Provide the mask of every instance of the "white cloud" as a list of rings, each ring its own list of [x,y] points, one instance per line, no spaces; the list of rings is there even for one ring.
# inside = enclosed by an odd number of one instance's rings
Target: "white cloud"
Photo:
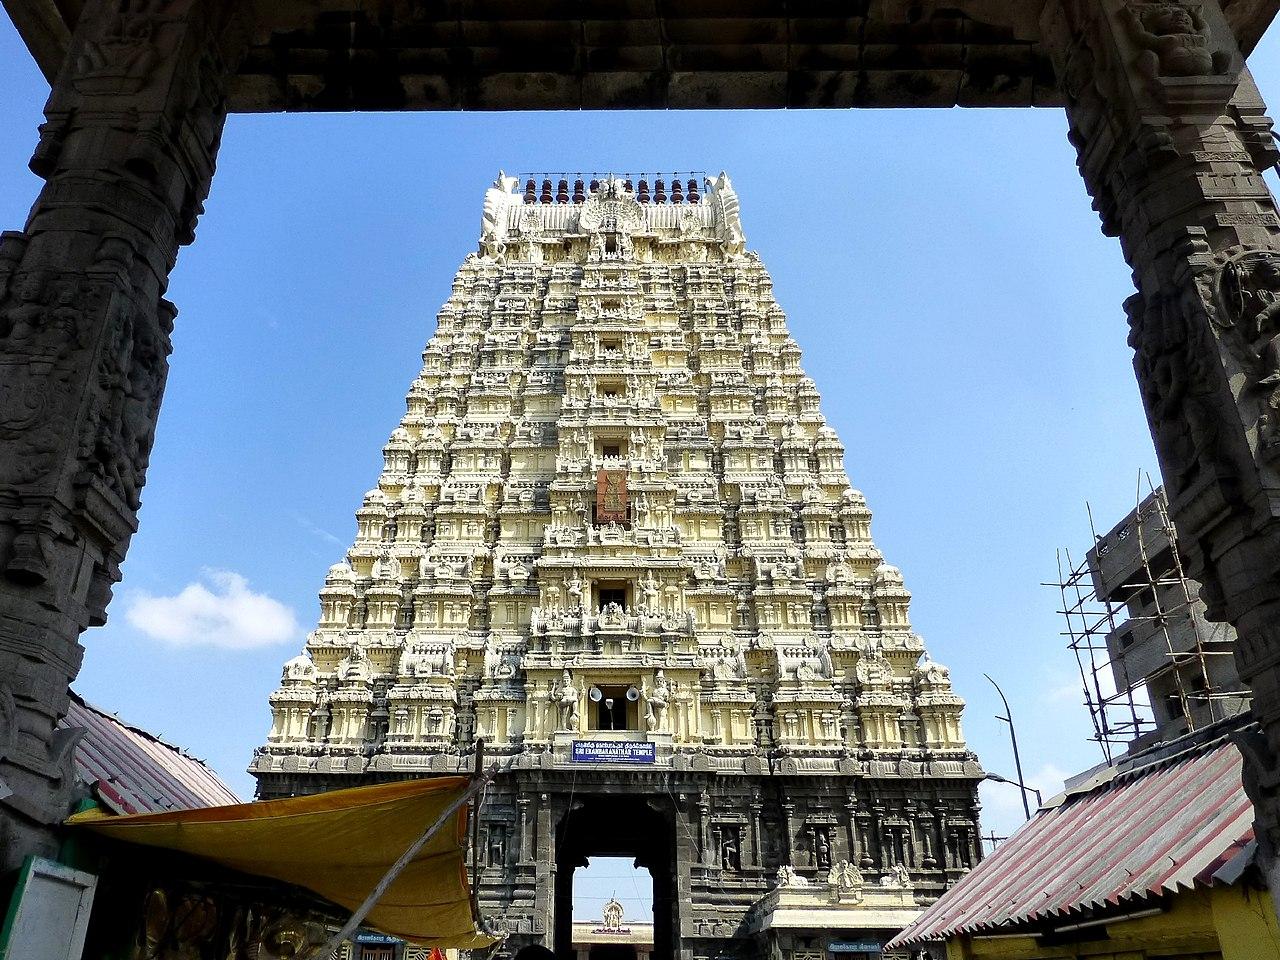
[[[281,643],[295,638],[300,630],[292,609],[267,595],[252,591],[244,577],[232,571],[207,569],[202,572],[202,582],[191,582],[174,596],[155,596],[139,592],[128,599],[125,615],[128,622],[150,638],[178,646],[211,646],[229,649],[249,649]]]

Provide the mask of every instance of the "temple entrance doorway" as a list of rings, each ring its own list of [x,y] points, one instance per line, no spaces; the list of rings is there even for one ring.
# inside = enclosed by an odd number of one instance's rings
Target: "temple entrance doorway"
[[[555,952],[559,960],[672,960],[677,905],[674,893],[675,843],[674,824],[665,799],[631,795],[605,794],[577,797],[557,829],[556,865]]]

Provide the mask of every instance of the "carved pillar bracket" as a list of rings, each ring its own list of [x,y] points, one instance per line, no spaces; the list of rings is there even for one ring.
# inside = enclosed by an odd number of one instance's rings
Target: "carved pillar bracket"
[[[231,0],[92,0],[85,4],[46,108],[31,168],[46,181],[23,231],[0,234],[0,729],[0,781],[14,793],[0,803],[0,872],[15,866],[27,852],[52,849],[49,828],[66,814],[74,734],[54,735],[54,725],[67,709],[67,687],[80,665],[79,633],[105,621],[107,603],[133,530],[167,370],[175,308],[162,297],[180,244],[190,243],[211,179],[225,112],[225,85],[246,37]]]
[[[1065,96],[1072,144],[1105,233],[1119,237],[1139,292],[1126,302],[1137,375],[1189,574],[1202,582],[1210,618],[1233,622],[1239,634],[1237,659],[1242,677],[1251,685],[1265,734],[1253,747],[1250,779],[1265,855],[1272,863],[1277,845],[1277,756],[1280,751],[1280,462],[1280,216],[1260,173],[1279,158],[1265,109],[1217,0],[1058,0],[1046,6],[1041,22]]]

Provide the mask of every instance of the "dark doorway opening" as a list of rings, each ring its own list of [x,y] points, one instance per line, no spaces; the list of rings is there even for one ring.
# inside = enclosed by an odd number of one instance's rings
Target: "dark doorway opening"
[[[678,906],[675,896],[675,826],[671,801],[665,796],[646,797],[623,793],[621,786],[618,793],[576,796],[571,809],[561,820],[556,835],[556,890],[554,947],[558,960],[578,960],[573,947],[573,881],[575,872],[593,857],[624,857],[632,859],[637,867],[647,869],[652,879],[653,960],[673,960]],[[601,944],[598,949],[614,951],[597,956],[597,947],[590,951],[589,960],[635,960],[635,949],[625,944]],[[631,951],[625,957],[617,948]],[[633,916],[637,922],[649,918]]]

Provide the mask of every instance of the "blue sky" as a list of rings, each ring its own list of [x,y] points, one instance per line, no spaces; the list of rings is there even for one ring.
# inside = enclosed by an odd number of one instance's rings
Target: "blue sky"
[[[988,671],[1010,697],[1028,776],[1046,791],[1098,759],[1057,609],[1055,550],[1088,546],[1087,500],[1104,529],[1133,507],[1140,474],[1157,471],[1133,376],[1121,302],[1133,289],[1116,241],[1102,236],[1077,172],[1061,110],[331,115],[233,116],[227,126],[214,187],[194,246],[182,250],[168,295],[179,306],[170,376],[141,517],[107,626],[85,634],[86,659],[77,687],[86,698],[205,757],[242,796],[252,795],[245,767],[269,727],[266,697],[315,620],[322,576],[349,544],[361,495],[376,483],[380,456],[456,268],[478,237],[482,192],[498,169],[726,169],[739,190],[748,244],[762,254],[829,419],[847,447],[847,471],[874,511],[873,536],[913,592],[912,622],[967,700],[966,733],[988,769],[1012,776],[1012,760]],[[26,169],[47,88],[7,20],[0,19],[0,229],[20,229],[40,183]],[[1016,789],[987,783],[982,791],[989,826],[1004,834],[1022,819]],[[1280,97],[1280,51],[1273,31],[1251,61],[1263,92]],[[181,628],[161,623],[174,612],[187,616]]]

